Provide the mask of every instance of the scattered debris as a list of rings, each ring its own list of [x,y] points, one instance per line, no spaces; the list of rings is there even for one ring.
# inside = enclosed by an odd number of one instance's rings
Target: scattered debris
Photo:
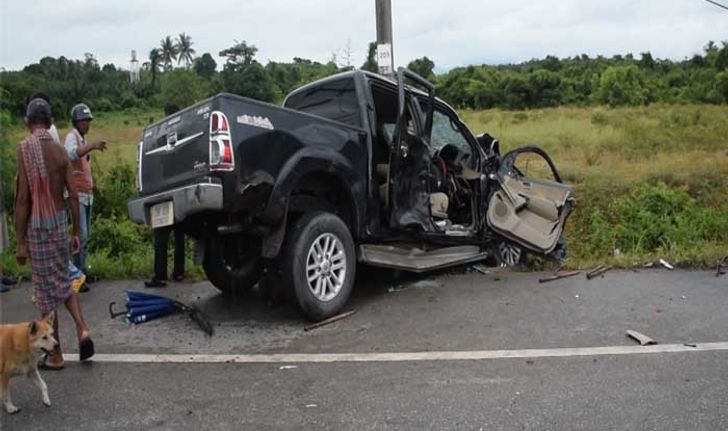
[[[651,262],[646,262],[643,266],[643,268],[650,268],[654,267],[655,262],[649,261]]]
[[[684,343],[683,345],[687,347],[697,348],[697,344],[691,343]]]
[[[715,277],[716,276],[717,277],[726,273],[726,271],[723,271],[723,267],[728,263],[728,254],[718,261]]]
[[[126,310],[118,312],[114,311],[115,302],[110,302],[108,308],[111,319],[123,315],[128,322],[135,324],[141,324],[148,321],[172,314],[180,312],[186,313],[207,335],[212,336],[214,333],[214,329],[210,323],[200,310],[194,306],[189,306],[179,301],[160,295],[154,295],[136,291],[126,291]]]
[[[659,263],[664,267],[670,270],[673,270],[674,268],[675,267],[665,260],[661,258],[660,260],[659,258]]]
[[[575,299],[579,299],[580,297],[577,293],[575,296]]]
[[[319,406],[316,404],[308,404],[304,407],[309,408],[315,408]]]
[[[304,327],[304,331],[309,331],[316,328],[327,325],[334,322],[338,321],[351,316],[356,313],[356,310],[350,310],[352,311],[345,312],[331,317],[322,321],[314,323],[310,325]]]
[[[612,269],[612,268],[613,267],[609,266],[600,265],[591,271],[586,274],[586,278],[589,280],[598,276],[602,275],[606,272]]]
[[[471,266],[472,269],[484,275],[488,275],[489,274],[489,270],[481,265],[477,264]]]
[[[633,339],[637,341],[643,346],[649,345],[653,345],[657,344],[657,341],[637,331],[631,330],[627,330],[626,335]]]
[[[295,369],[299,368],[295,365],[284,365],[279,367],[279,370]]]
[[[582,272],[577,270],[578,271],[565,272],[561,272],[557,273],[552,276],[544,278],[539,279],[539,283],[543,283],[561,279],[571,277],[579,274]]]

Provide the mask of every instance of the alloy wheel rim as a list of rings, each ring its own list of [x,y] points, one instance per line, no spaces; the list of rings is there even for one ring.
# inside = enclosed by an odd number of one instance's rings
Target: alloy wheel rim
[[[324,233],[316,238],[309,249],[306,261],[306,275],[307,285],[312,295],[317,299],[323,302],[329,301],[335,298],[341,290],[345,282],[347,267],[346,255],[342,241],[335,235],[331,233]]]
[[[520,261],[522,252],[520,248],[514,245],[504,241],[499,244],[499,251],[503,267],[504,265],[509,267],[517,265]]]

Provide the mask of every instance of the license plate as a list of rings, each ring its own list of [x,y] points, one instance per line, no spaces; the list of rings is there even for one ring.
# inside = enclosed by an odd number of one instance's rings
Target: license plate
[[[162,202],[151,207],[151,227],[155,228],[167,226],[174,224],[174,210],[172,201]]]

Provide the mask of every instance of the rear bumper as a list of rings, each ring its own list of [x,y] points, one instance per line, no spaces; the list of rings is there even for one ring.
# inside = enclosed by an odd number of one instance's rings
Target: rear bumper
[[[128,202],[128,215],[131,220],[140,224],[150,224],[150,208],[157,203],[172,201],[174,209],[175,222],[180,222],[190,215],[207,210],[223,210],[223,188],[218,179],[206,178],[204,181],[162,192],[156,194],[133,199]]]

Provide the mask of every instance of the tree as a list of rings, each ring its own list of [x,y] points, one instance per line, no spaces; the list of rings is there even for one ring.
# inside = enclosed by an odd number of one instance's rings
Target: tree
[[[183,33],[179,34],[176,45],[175,45],[178,57],[177,60],[179,65],[183,60],[188,68],[192,61],[193,63],[195,51],[192,47],[193,43],[190,36]]]
[[[722,97],[724,103],[728,103],[728,71],[724,71],[717,74],[715,78],[715,89],[718,94]]]
[[[252,64],[255,60],[255,56],[258,50],[254,45],[248,45],[245,41],[239,42],[235,40],[235,45],[219,52],[219,56],[226,57],[226,65],[245,66]]]
[[[215,73],[217,64],[213,58],[209,53],[204,53],[201,57],[195,59],[193,67],[194,71],[200,76],[208,80],[212,78]]]
[[[149,68],[151,73],[152,79],[152,83],[151,85],[153,89],[156,85],[157,75],[159,73],[159,69],[163,60],[161,51],[159,48],[155,48],[150,51],[149,56]]]
[[[224,91],[267,102],[273,102],[277,100],[281,97],[280,90],[275,84],[267,72],[258,62],[246,65],[234,66],[226,64],[222,73],[222,78]]]
[[[611,66],[606,69],[599,80],[599,87],[596,93],[596,97],[599,102],[605,103],[612,107],[617,106],[628,105],[633,106],[645,104],[649,102],[649,91],[642,73],[638,67],[633,65],[627,66]]]
[[[161,91],[159,97],[162,106],[170,105],[174,105],[180,108],[191,105],[205,97],[203,86],[198,76],[193,71],[182,69],[175,69],[165,74],[162,79],[161,86]]]
[[[349,37],[345,46],[341,49],[339,59],[341,61],[337,62],[336,56],[331,60],[335,64],[339,67],[348,70],[352,69],[353,57],[353,50],[351,44],[351,40]]]
[[[377,51],[377,42],[370,42],[369,44],[367,56],[365,63],[361,67],[362,70],[364,70],[376,73],[378,72]]]
[[[426,79],[430,80],[435,77],[433,72],[435,65],[433,61],[428,58],[429,57],[424,56],[424,57],[411,61],[407,66],[407,68],[418,74]]]
[[[175,61],[177,57],[177,48],[173,40],[170,36],[166,36],[165,38],[161,40],[161,52],[162,60],[164,64],[166,70],[171,69],[173,61]]]

